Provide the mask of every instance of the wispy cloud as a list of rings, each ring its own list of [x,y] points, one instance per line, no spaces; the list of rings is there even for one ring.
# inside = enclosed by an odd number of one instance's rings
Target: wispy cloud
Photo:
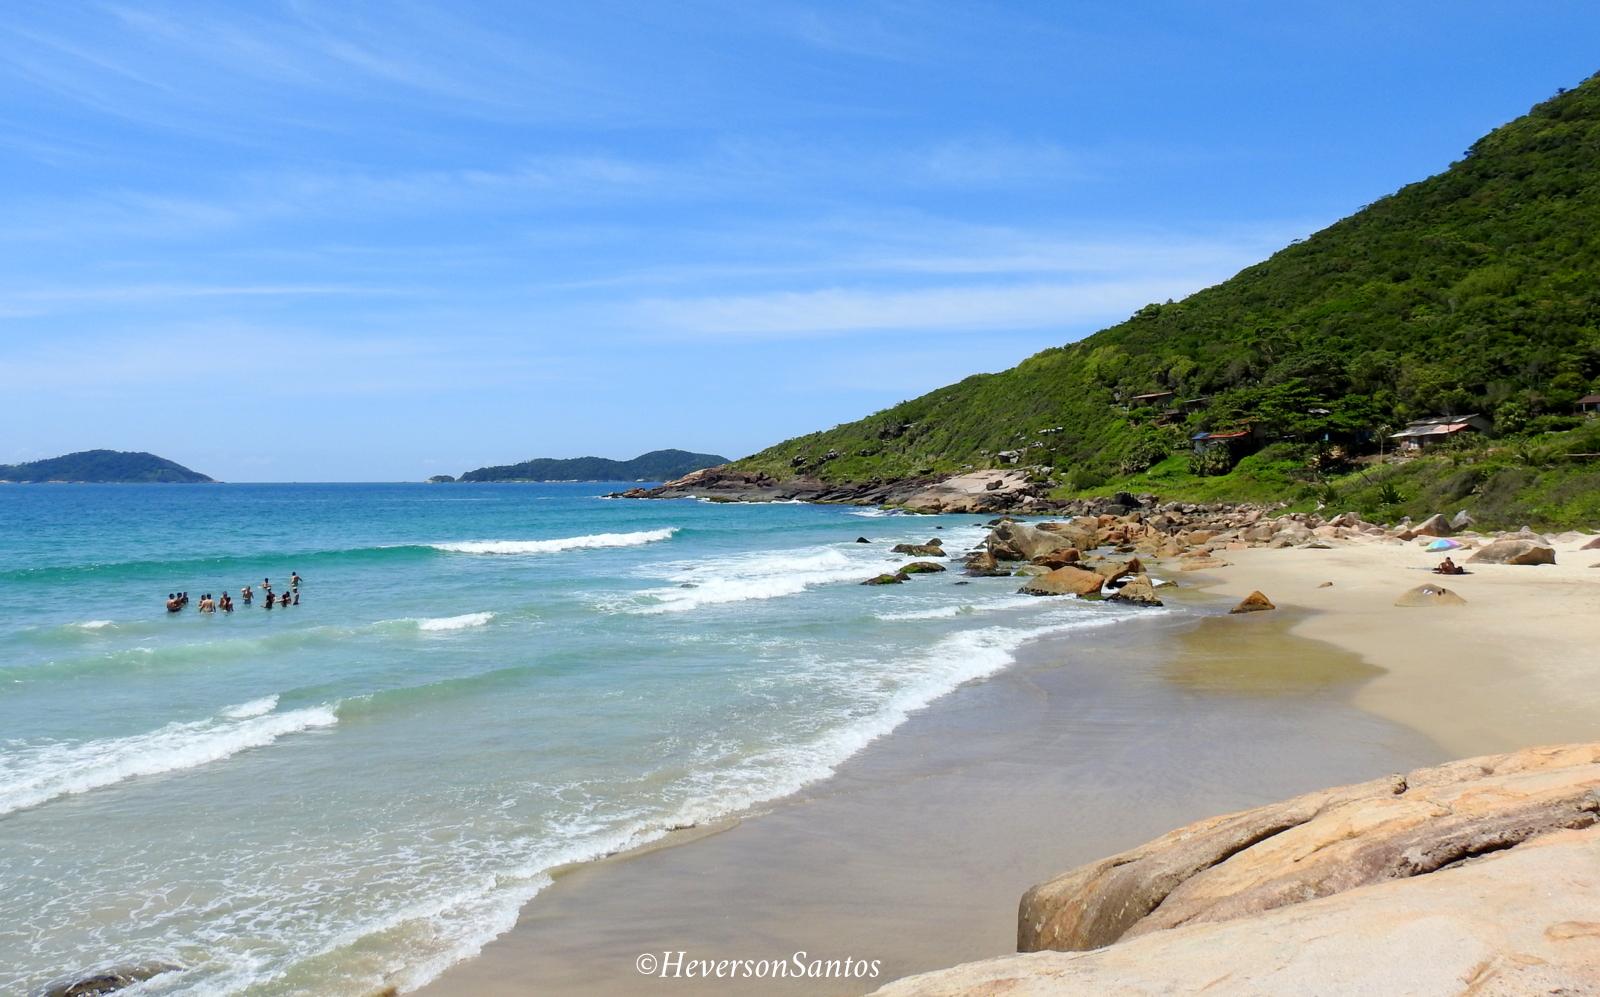
[[[1205,286],[1207,280],[1193,277],[1072,283],[933,287],[911,290],[858,290],[834,288],[749,295],[645,300],[628,309],[638,326],[688,338],[769,339],[833,336],[862,332],[913,332],[1000,329],[1072,328],[1126,314],[1148,301],[1181,296]]]

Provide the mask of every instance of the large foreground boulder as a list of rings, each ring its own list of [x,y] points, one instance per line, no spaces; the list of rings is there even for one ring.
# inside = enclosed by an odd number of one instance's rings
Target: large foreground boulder
[[[1430,997],[1526,997],[1530,995],[1592,995],[1600,988],[1600,829],[1558,832],[1425,877],[1384,882],[1242,920],[1198,924],[1157,933],[1090,952],[1045,951],[991,959],[895,981],[876,992],[877,997],[1081,997],[1210,994],[1232,997],[1423,995]]]
[[[1514,537],[1495,541],[1476,551],[1469,559],[1469,563],[1531,565],[1555,563],[1555,553],[1552,547],[1537,540]]]
[[[1600,994],[1600,777],[1600,743],[1529,749],[1461,761],[1305,795],[1265,807],[1201,821],[1036,886],[1021,899],[1018,928],[1019,954],[898,981],[878,992],[883,995],[1184,994],[1188,993],[1361,995],[1372,994]]]
[[[1588,828],[1600,821],[1600,744],[1583,744],[1475,758],[1354,785],[1316,792],[1266,807],[1198,822],[1117,856],[1081,868],[1033,888],[1023,896],[1019,917],[1019,949],[1086,949],[1180,925],[1231,920],[1376,883],[1424,875],[1556,830]],[[1591,870],[1600,889],[1600,865]]]
[[[176,971],[181,967],[164,961],[152,961],[143,963],[114,966],[72,979],[51,984],[43,992],[44,997],[97,997],[131,987],[165,973]]]
[[[1241,614],[1272,610],[1277,607],[1264,594],[1258,591],[1253,591],[1230,610],[1230,614]]]

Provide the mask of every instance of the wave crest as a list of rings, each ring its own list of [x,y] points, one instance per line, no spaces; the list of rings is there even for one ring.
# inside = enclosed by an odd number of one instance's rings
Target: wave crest
[[[608,533],[543,540],[489,540],[434,543],[427,545],[437,550],[453,553],[488,555],[517,555],[553,553],[576,549],[609,548],[637,546],[669,539],[678,532],[677,526],[661,529],[620,533]]]
[[[0,815],[37,806],[60,797],[110,786],[133,778],[200,767],[252,748],[267,746],[282,736],[338,723],[334,710],[324,705],[279,714],[274,712],[277,697],[267,697],[221,710],[221,716],[193,722],[175,722],[143,734],[71,744],[52,743],[18,749],[0,755]]]

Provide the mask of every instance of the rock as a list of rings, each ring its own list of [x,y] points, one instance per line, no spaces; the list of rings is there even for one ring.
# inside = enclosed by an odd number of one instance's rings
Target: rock
[[[1012,571],[1001,566],[995,556],[987,551],[979,551],[967,557],[965,574],[975,577],[989,577],[1010,575]]]
[[[867,538],[858,536],[854,542],[860,544],[869,544],[873,542]]]
[[[926,544],[909,544],[903,543],[894,545],[891,549],[891,553],[896,553],[919,557],[948,557],[942,546],[936,543]]]
[[[115,966],[68,981],[51,984],[43,992],[44,997],[96,997],[130,987],[164,973],[180,970],[180,966],[160,961],[153,961],[144,963]]]
[[[1139,574],[1129,579],[1114,593],[1108,597],[1108,601],[1137,605],[1158,607],[1164,605],[1156,595],[1154,586],[1147,575]]]
[[[1124,853],[1072,871],[1029,890],[1022,899],[1019,915],[1019,951],[1088,949],[1182,925],[1235,920],[1381,882],[1426,875],[1558,830],[1590,827],[1600,821],[1600,743],[1532,749],[1459,761],[1353,785],[1319,791],[1261,808],[1200,821]],[[1598,866],[1590,868],[1595,891],[1600,891]]]
[[[1062,539],[1056,532],[1048,531],[1022,523],[1002,523],[992,530],[986,543],[987,548],[1000,560],[1029,561],[1036,557],[1052,552],[1062,546]]]
[[[1136,557],[1125,562],[1109,561],[1103,561],[1093,566],[1093,570],[1107,582],[1114,582],[1126,576],[1143,570],[1143,566]]]
[[[1106,578],[1096,572],[1086,571],[1077,567],[1067,566],[1050,571],[1043,575],[1031,579],[1020,588],[1019,592],[1032,595],[1077,595],[1081,597],[1097,595],[1101,590]]]
[[[886,573],[878,575],[861,583],[863,585],[874,586],[895,584],[899,584],[908,580],[909,576],[903,570],[892,574]]]
[[[1556,563],[1554,549],[1535,540],[1517,537],[1494,541],[1478,550],[1468,559],[1468,563],[1531,565]]]
[[[1185,558],[1179,566],[1180,571],[1193,571],[1213,569],[1230,566],[1230,562],[1209,556],[1201,556],[1203,557]]]
[[[1441,586],[1433,584],[1425,584],[1411,589],[1401,595],[1395,602],[1396,606],[1411,607],[1449,606],[1466,604],[1466,600],[1454,592]]]
[[[1275,605],[1259,591],[1253,591],[1229,611],[1233,614],[1238,614],[1270,610],[1276,609]]]
[[[1600,994],[1600,876],[1600,829],[1556,832],[1431,875],[1386,881],[1240,920],[1197,924],[1144,936],[1090,952],[1045,951],[994,958],[895,981],[876,991],[874,997],[1075,997],[1212,994],[1231,997],[1411,995],[1493,997]]]
[[[1591,550],[1600,549],[1600,536],[1597,536],[1586,543],[1579,549],[1584,550]]]
[[[1032,563],[1041,565],[1051,568],[1056,568],[1079,563],[1081,559],[1081,553],[1077,547],[1062,547],[1043,555],[1038,556],[1032,559]]]
[[[1465,510],[1459,510],[1456,515],[1451,518],[1450,523],[1451,528],[1458,532],[1466,529],[1472,526],[1475,521]]]
[[[1416,535],[1435,537],[1448,537],[1455,532],[1448,521],[1440,514],[1435,514],[1412,528],[1411,532]]]
[[[1033,577],[1042,576],[1049,573],[1052,569],[1043,565],[1027,564],[1005,573],[1020,577]]]
[[[1316,587],[1321,588],[1333,587],[1334,583],[1330,581],[1324,581]]]
[[[900,569],[900,573],[907,574],[936,573],[947,571],[945,566],[934,562],[926,561],[915,561],[904,566]]]

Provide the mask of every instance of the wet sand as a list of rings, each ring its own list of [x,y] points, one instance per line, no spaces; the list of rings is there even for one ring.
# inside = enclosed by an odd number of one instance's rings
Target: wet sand
[[[1351,699],[1380,672],[1355,654],[1288,633],[1303,617],[1291,612],[1229,618],[1226,601],[1188,589],[1171,598],[1203,613],[1154,613],[1116,632],[1036,642],[1024,649],[1017,665],[993,678],[961,687],[846,763],[834,777],[682,847],[657,847],[566,870],[524,909],[516,928],[421,991],[433,995],[720,993],[856,994],[903,975],[1014,951],[1017,899],[1035,882],[1205,816],[1274,801],[1299,792],[1441,761],[1447,754],[1434,740],[1352,706]],[[682,952],[690,959],[878,959],[877,975],[849,980],[666,980],[638,973],[639,955]]]

